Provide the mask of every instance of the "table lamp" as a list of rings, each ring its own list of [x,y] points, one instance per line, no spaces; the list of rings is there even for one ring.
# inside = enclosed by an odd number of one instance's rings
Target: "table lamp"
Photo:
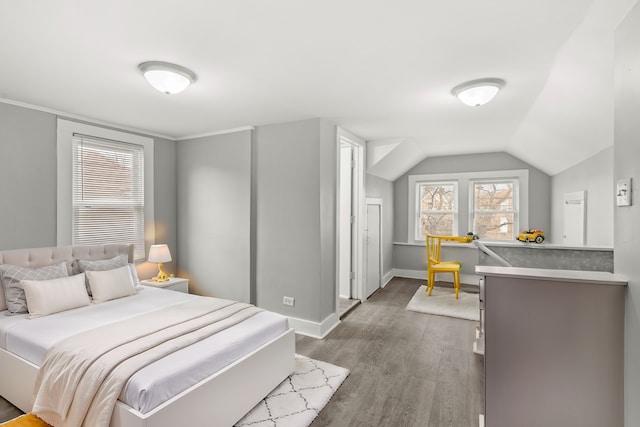
[[[163,271],[163,263],[172,261],[171,255],[167,244],[157,244],[151,246],[149,251],[148,260],[150,262],[157,262],[159,271],[158,275],[152,279],[152,281],[159,282],[164,282],[169,280],[169,276]]]

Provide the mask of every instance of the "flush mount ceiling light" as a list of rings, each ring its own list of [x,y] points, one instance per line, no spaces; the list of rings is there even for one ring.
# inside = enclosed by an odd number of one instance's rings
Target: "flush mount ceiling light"
[[[452,93],[463,103],[470,106],[478,106],[486,104],[494,98],[500,89],[504,88],[505,80],[494,78],[486,78],[471,81],[461,84],[453,88]]]
[[[196,78],[195,73],[184,67],[170,63],[158,61],[146,61],[137,66],[152,87],[166,94],[176,94],[181,92],[186,89],[189,85],[195,82]]]

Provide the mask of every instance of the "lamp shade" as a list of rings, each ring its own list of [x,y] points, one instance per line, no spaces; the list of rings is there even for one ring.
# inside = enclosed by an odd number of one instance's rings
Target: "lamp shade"
[[[150,247],[148,258],[148,262],[154,262],[159,263],[168,262],[172,261],[171,255],[167,244],[157,244]]]
[[[158,61],[148,61],[138,65],[139,69],[143,74],[148,83],[157,90],[166,94],[176,94],[183,91],[196,80],[195,74],[190,70],[184,67],[174,64]]]
[[[460,101],[469,106],[480,106],[485,104],[492,100],[496,96],[499,91],[505,84],[504,80],[492,78],[488,78],[486,79],[480,79],[464,83],[455,87],[452,92]]]

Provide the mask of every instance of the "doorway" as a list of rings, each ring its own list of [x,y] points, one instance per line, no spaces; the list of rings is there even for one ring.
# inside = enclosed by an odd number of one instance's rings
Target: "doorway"
[[[563,227],[562,242],[564,245],[577,246],[583,246],[585,242],[585,224],[586,190],[564,194],[563,215]]]
[[[352,219],[353,215],[353,171],[352,167],[353,157],[353,145],[341,142],[340,149],[340,189],[339,194],[340,202],[339,209],[339,232],[340,238],[338,242],[339,246],[340,259],[339,264],[339,295],[341,299],[351,299],[352,295],[355,295],[352,288],[351,278],[352,268],[353,227]]]
[[[338,159],[337,188],[337,221],[336,258],[337,262],[336,271],[336,311],[341,315],[361,301],[363,293],[364,264],[363,227],[365,213],[364,198],[364,155],[365,145],[364,141],[338,127],[337,138]]]
[[[368,298],[381,288],[382,278],[382,199],[376,198],[366,198],[367,218],[365,229],[366,263],[365,298]]]

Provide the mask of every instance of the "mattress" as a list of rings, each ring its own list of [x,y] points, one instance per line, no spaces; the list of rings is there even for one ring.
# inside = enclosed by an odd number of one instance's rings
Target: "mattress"
[[[286,317],[265,310],[240,323],[199,342],[165,357],[145,367],[131,377],[120,395],[120,400],[142,413],[146,413],[181,392],[280,335],[288,329]],[[166,290],[144,287],[138,294],[131,296],[29,320],[26,315],[9,315],[0,311],[0,347],[38,366],[50,347],[64,338],[107,324],[173,305],[198,296]]]

